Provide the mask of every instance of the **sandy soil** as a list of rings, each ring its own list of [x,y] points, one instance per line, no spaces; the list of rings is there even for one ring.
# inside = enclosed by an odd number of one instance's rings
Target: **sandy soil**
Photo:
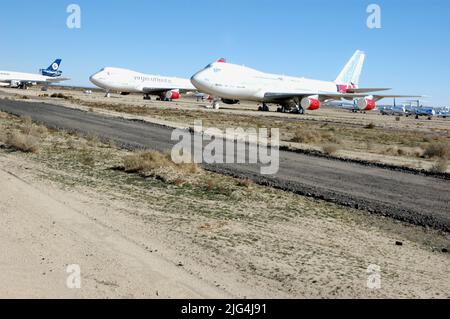
[[[124,152],[62,133],[50,133],[38,154],[24,154],[0,149],[0,211],[2,222],[0,230],[0,297],[155,298],[179,297],[196,298],[236,297],[261,298],[349,297],[450,298],[450,282],[448,278],[449,255],[440,251],[450,240],[447,235],[295,195],[257,186],[233,194],[232,198],[197,190],[164,185],[151,179],[146,180],[108,169]],[[67,264],[80,264],[82,273],[82,289],[74,290],[66,288]],[[68,150],[66,146],[79,143],[96,157],[94,166],[81,165],[75,150]],[[367,287],[367,267],[375,263],[381,267],[381,289],[373,290]],[[396,246],[395,241],[401,241],[404,245]]]
[[[22,161],[18,166],[15,158],[0,157],[0,208],[2,223],[0,230],[0,298],[172,298],[226,298],[232,295],[197,277],[190,275],[187,271],[157,254],[150,253],[143,247],[123,235],[123,231],[119,231],[96,220],[95,215],[105,211],[105,207],[98,207],[88,198],[60,191],[41,183],[28,182],[29,177],[24,174],[27,163]],[[81,289],[69,289],[66,284],[68,276],[67,265],[80,264],[82,283]],[[11,172],[19,168],[18,173],[25,176],[20,177]],[[147,243],[152,243],[153,238],[148,238]],[[124,223],[123,228],[129,227]]]

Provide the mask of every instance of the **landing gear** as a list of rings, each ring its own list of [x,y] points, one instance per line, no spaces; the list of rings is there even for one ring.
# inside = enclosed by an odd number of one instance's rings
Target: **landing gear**
[[[105,98],[110,98],[111,96],[110,92],[108,90],[105,94]]]
[[[287,113],[298,114],[302,115],[305,114],[305,111],[301,106],[297,105],[290,107],[285,105],[281,105],[283,106],[278,107],[277,112],[282,113]]]
[[[304,107],[298,106],[300,105],[295,105],[295,106],[291,111],[291,113],[295,114],[299,114],[301,115],[305,114],[305,112],[303,108]]]
[[[220,105],[219,101],[214,101],[212,105],[212,106],[215,110],[219,110],[220,109]]]
[[[277,112],[282,113],[287,113],[288,110],[287,109],[285,106],[281,106],[277,108]]]
[[[151,96],[149,94],[145,94],[143,98],[145,100],[151,100]]]
[[[265,103],[264,102],[262,106],[259,106],[258,111],[263,112],[268,112],[270,111],[268,105]]]

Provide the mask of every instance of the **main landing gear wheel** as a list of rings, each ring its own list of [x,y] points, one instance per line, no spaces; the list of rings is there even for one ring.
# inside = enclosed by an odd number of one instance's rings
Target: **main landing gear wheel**
[[[110,92],[106,92],[105,94],[105,98],[110,98],[111,94],[110,96]]]
[[[147,94],[145,95],[144,95],[143,99],[146,100],[151,100],[151,96]]]
[[[305,111],[303,107],[299,107],[297,106],[296,110],[296,114],[304,115],[305,113]]]
[[[277,108],[277,112],[282,113],[287,113],[289,111],[287,107],[283,106]]]
[[[219,110],[220,108],[220,103],[218,101],[214,101],[212,106],[214,106],[212,107],[216,110]]]
[[[267,104],[263,103],[263,105],[258,107],[258,111],[263,112],[269,112],[270,110]]]

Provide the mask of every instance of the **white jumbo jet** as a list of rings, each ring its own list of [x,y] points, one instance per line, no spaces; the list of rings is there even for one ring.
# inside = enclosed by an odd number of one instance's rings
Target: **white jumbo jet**
[[[90,77],[90,81],[95,85],[106,90],[106,96],[109,97],[111,91],[119,92],[123,95],[127,95],[131,93],[144,93],[144,100],[150,100],[152,95],[157,96],[162,100],[166,101],[175,100],[180,98],[180,90],[185,91],[196,91],[195,87],[190,82],[188,79],[169,77],[165,77],[154,75],[149,75],[126,69],[110,67],[106,67]]]
[[[60,77],[61,73],[62,73],[59,69],[61,61],[59,58],[49,68],[40,70],[41,74],[25,73],[21,72],[7,71],[0,71],[0,87],[6,87],[26,89],[30,86],[40,84],[44,85],[46,87],[51,84],[69,80],[68,78],[64,78]],[[51,68],[53,73],[49,74]]]
[[[216,96],[212,106],[217,110],[220,106],[220,100],[226,104],[236,104],[241,100],[254,101],[264,103],[259,107],[259,111],[269,111],[268,103],[279,104],[278,112],[290,112],[303,114],[307,110],[318,110],[322,103],[339,100],[356,100],[356,104],[359,110],[370,111],[376,108],[376,102],[384,98],[405,97],[412,97],[408,96],[373,94],[375,92],[390,90],[385,88],[358,88],[360,77],[365,59],[365,54],[357,50],[334,82],[323,81],[264,73],[244,66],[226,63],[225,59],[221,59],[209,65],[191,78],[192,84],[200,91]]]

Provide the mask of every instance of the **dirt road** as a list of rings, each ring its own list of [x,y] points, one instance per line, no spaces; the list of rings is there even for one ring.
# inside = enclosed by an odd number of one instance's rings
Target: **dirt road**
[[[232,296],[209,283],[203,281],[156,254],[151,253],[119,233],[90,218],[89,213],[97,208],[90,206],[80,206],[80,202],[65,196],[63,200],[55,193],[47,188],[44,192],[2,167],[0,171],[0,213],[2,224],[0,231],[0,268],[1,298],[8,298],[207,298],[228,298]],[[81,272],[81,289],[70,289],[66,283],[68,278],[67,265],[79,264]]]

